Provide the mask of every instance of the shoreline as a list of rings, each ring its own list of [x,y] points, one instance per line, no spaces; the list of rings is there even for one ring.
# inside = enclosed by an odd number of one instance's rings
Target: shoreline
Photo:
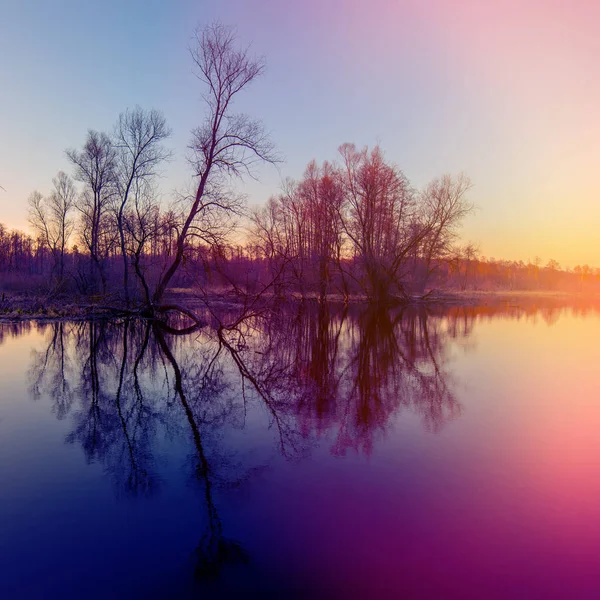
[[[516,308],[539,303],[567,306],[574,304],[600,305],[600,293],[588,294],[573,292],[546,290],[440,290],[431,292],[425,296],[413,296],[410,301],[404,302],[399,299],[397,303],[392,303],[388,308],[395,308],[403,306],[421,307],[460,306],[470,307],[501,306]],[[131,317],[138,318],[145,318],[140,315],[129,315],[117,304],[110,306],[110,299],[100,297],[97,303],[86,299],[76,300],[59,298],[50,300],[42,296],[16,294],[11,296],[5,293],[0,301],[0,322],[17,322],[27,320],[49,321],[62,320],[66,321],[109,320]],[[176,300],[184,307],[191,309],[203,308],[204,304],[198,295],[191,289],[175,288],[168,293],[167,300]],[[286,298],[278,299],[273,296],[265,296],[262,302],[319,303],[318,295],[303,296],[293,292]],[[238,306],[242,304],[242,299],[236,296],[213,292],[207,295],[214,303],[223,306]],[[348,301],[347,306],[359,306],[368,304],[368,297],[354,296]],[[343,296],[339,294],[332,294],[327,297],[328,304],[336,305],[345,304]]]

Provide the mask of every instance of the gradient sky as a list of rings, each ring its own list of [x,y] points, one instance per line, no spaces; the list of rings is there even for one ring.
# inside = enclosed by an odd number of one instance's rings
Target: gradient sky
[[[184,156],[190,130],[202,121],[201,87],[193,75],[187,48],[195,26],[217,20],[237,26],[240,38],[267,59],[267,74],[254,85],[238,107],[263,119],[286,162],[260,172],[260,182],[245,185],[251,205],[261,203],[277,190],[283,177],[299,177],[310,160],[335,159],[339,144],[349,141],[361,146],[380,143],[390,161],[398,165],[418,188],[440,173],[464,171],[475,183],[470,197],[480,208],[465,224],[462,236],[477,243],[486,257],[531,260],[537,255],[546,263],[552,257],[565,266],[587,263],[600,268],[600,196],[598,178],[600,171],[600,3],[596,0],[369,0],[306,0],[299,2],[276,0],[136,0],[95,2],[78,0],[0,0],[0,186],[0,223],[27,230],[27,198],[32,189],[48,192],[57,170],[70,170],[63,150],[82,145],[88,128],[110,131],[120,112],[137,104],[162,109],[174,133],[170,142],[177,159],[165,169],[162,187],[166,198],[189,178]]]

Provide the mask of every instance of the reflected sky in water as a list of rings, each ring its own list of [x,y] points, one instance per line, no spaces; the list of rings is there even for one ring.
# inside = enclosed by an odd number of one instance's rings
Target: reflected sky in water
[[[592,598],[600,597],[600,508],[596,499],[600,496],[600,311],[588,305],[553,305],[408,309],[387,312],[319,305],[283,307],[246,314],[232,307],[206,316],[209,326],[181,336],[142,321],[2,324],[0,330],[0,597],[149,598],[243,597]]]

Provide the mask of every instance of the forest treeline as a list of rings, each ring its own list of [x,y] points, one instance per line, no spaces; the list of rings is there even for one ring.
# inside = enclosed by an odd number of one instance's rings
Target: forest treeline
[[[435,270],[428,278],[428,289],[457,291],[542,290],[591,292],[600,290],[600,269],[583,265],[564,269],[554,259],[544,263],[538,259],[526,262],[495,259],[483,256],[471,245],[464,246],[458,245],[445,258],[435,258]],[[86,252],[82,252],[75,236],[60,256],[58,265],[56,255],[41,239],[17,230],[9,230],[0,222],[0,291],[24,293],[32,291],[46,291],[58,282],[56,272],[62,272],[63,287],[82,295],[90,292],[88,278],[90,257]],[[217,247],[199,246],[189,253],[186,264],[174,282],[179,286],[186,287],[198,285],[222,290],[233,282],[251,292],[266,284],[278,265],[254,245],[225,243]],[[282,294],[293,291],[313,297],[322,290],[318,275],[319,265],[313,262],[291,261],[288,256],[277,290]],[[159,268],[173,254],[168,232],[163,239],[153,239],[143,253],[144,269]],[[115,282],[118,290],[122,274],[121,259],[115,244],[103,261],[108,281]],[[343,271],[337,272],[337,265],[332,261],[333,268],[326,283],[331,294],[344,292]],[[155,231],[168,231],[169,217],[155,212]],[[360,293],[360,286],[347,280],[348,290]],[[343,260],[342,268],[349,272],[353,267],[352,260]],[[304,268],[303,279],[298,277]]]
[[[157,183],[162,169],[172,154],[167,144],[171,132],[161,111],[136,107],[121,113],[111,133],[89,130],[81,147],[65,150],[71,173],[58,172],[48,193],[32,192],[28,200],[32,236],[0,227],[0,270],[3,288],[50,293],[76,293],[153,315],[179,308],[165,303],[164,296],[169,287],[195,287],[203,291],[230,289],[246,297],[267,294],[277,296],[362,297],[377,303],[405,301],[438,288],[471,289],[506,287],[513,289],[574,288],[599,284],[598,272],[582,266],[573,272],[560,271],[553,260],[546,266],[485,260],[472,244],[460,246],[459,231],[464,219],[474,208],[467,196],[471,183],[465,175],[437,177],[421,190],[414,188],[404,173],[386,158],[380,146],[371,149],[342,144],[336,161],[310,162],[300,180],[286,180],[280,192],[256,210],[248,210],[236,189],[235,181],[252,174],[257,163],[277,163],[278,156],[261,122],[234,110],[238,94],[262,74],[265,65],[238,44],[233,30],[216,23],[197,31],[190,52],[196,74],[203,87],[205,119],[192,133],[189,156],[194,184],[167,205],[160,196]]]
[[[431,182],[424,191],[415,191],[401,171],[386,161],[380,148],[360,150],[348,143],[340,148],[341,162],[318,165],[312,161],[299,181],[287,180],[281,193],[269,199],[265,206],[251,212],[231,204],[231,196],[208,198],[203,216],[193,222],[184,241],[180,267],[169,282],[178,286],[227,287],[250,295],[264,290],[283,298],[293,292],[303,296],[341,294],[347,299],[357,294],[379,301],[392,297],[406,299],[410,293],[421,293],[446,278],[443,271],[455,255],[458,226],[472,207],[464,197],[470,185],[468,178],[444,176]],[[70,176],[61,171],[54,179],[52,192],[45,196],[36,191],[29,198],[30,222],[38,236],[0,230],[0,270],[27,276],[24,281],[58,289],[73,288],[80,294],[117,294],[126,301],[152,298],[152,290],[157,288],[176,259],[186,217],[176,205],[164,210],[145,181],[136,182],[124,200],[132,169],[105,173],[94,172],[80,190]],[[118,144],[106,135],[90,132],[82,152],[70,151],[79,181],[86,179],[81,166],[98,165],[102,156],[110,155]],[[120,117],[119,124],[135,118],[142,122],[151,114],[138,109]],[[99,179],[104,189],[113,186],[105,195],[92,187]],[[242,230],[245,243],[231,243]],[[123,171],[129,180],[121,181]]]

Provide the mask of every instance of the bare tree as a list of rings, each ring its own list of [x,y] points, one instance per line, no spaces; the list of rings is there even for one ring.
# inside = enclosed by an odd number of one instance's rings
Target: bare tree
[[[462,290],[467,289],[470,280],[472,276],[473,269],[479,258],[480,251],[478,246],[471,241],[463,246],[456,247],[454,251],[455,256],[453,261],[455,265],[455,270],[458,276],[460,286]]]
[[[133,190],[140,190],[142,186],[149,186],[156,176],[159,165],[172,155],[161,143],[171,134],[163,114],[157,110],[146,111],[138,106],[121,114],[115,129],[113,142],[116,152],[116,179],[118,198],[116,205],[116,218],[123,264],[123,284],[126,302],[129,307],[128,259],[125,238],[124,215]]]
[[[271,197],[264,206],[254,210],[251,217],[250,243],[256,250],[256,260],[265,260],[269,278],[272,282],[275,295],[280,299],[284,296],[287,285],[286,268],[295,258],[291,247],[292,243],[283,227],[282,203],[280,197]]]
[[[36,190],[32,192],[28,198],[29,211],[28,212],[28,219],[29,223],[32,227],[45,246],[52,250],[51,236],[50,231],[50,218],[48,211],[46,200],[40,192]]]
[[[342,231],[339,215],[343,197],[338,175],[332,165],[326,163],[321,167],[311,160],[300,182],[286,180],[282,193],[270,199],[266,207],[253,213],[252,239],[261,250],[262,256],[272,263],[279,262],[285,257],[290,267],[293,280],[303,295],[307,287],[312,291],[317,290],[322,300],[326,297],[342,247]]]
[[[421,262],[421,275],[419,283],[420,291],[424,290],[431,275],[439,265],[441,261],[449,258],[458,234],[458,229],[467,215],[473,211],[474,205],[465,198],[466,194],[471,187],[470,179],[462,173],[454,178],[449,175],[445,175],[432,181],[421,194],[420,204],[424,235],[420,246]]]
[[[182,263],[189,240],[195,236],[210,239],[210,230],[202,221],[213,214],[230,214],[239,211],[238,201],[225,191],[225,185],[231,177],[239,177],[252,174],[252,167],[258,162],[275,162],[273,147],[264,131],[262,124],[244,114],[233,113],[233,103],[238,94],[264,71],[263,62],[250,56],[248,48],[242,49],[237,48],[235,31],[220,24],[213,24],[196,32],[194,43],[190,51],[196,68],[196,75],[207,88],[204,95],[207,111],[204,123],[194,130],[190,148],[192,152],[191,161],[197,182],[194,195],[186,202],[187,209],[176,240],[176,250],[172,261],[158,282],[152,298],[154,306],[159,305],[170,282]]]
[[[102,291],[106,292],[106,276],[103,266],[103,260],[101,244],[103,219],[108,211],[110,202],[115,190],[116,151],[111,140],[105,133],[89,130],[86,141],[81,151],[71,149],[66,151],[67,157],[73,165],[75,170],[75,179],[85,184],[85,190],[77,206],[83,217],[83,238],[90,252],[91,259],[90,276],[92,289],[96,289],[94,274],[94,267],[101,277]]]
[[[143,263],[142,258],[149,251],[152,255],[152,245],[156,245],[161,236],[161,230],[164,224],[160,217],[160,209],[150,185],[139,186],[139,182],[135,181],[133,185],[136,189],[133,195],[133,206],[124,216],[123,223],[128,243],[126,253],[131,256],[135,273],[142,287],[146,304],[150,304],[151,299],[150,286],[146,272],[146,267]]]
[[[54,189],[51,194],[49,200],[52,217],[55,224],[57,245],[59,254],[59,276],[62,280],[64,276],[64,265],[65,253],[68,242],[74,228],[74,221],[70,218],[70,214],[75,205],[76,197],[76,189],[72,179],[61,170],[53,180]]]
[[[325,162],[321,168],[315,162],[311,160],[298,187],[298,193],[303,203],[306,207],[306,232],[305,237],[306,249],[305,253],[313,279],[317,279],[320,298],[324,300],[328,292],[332,277],[332,266],[339,260],[342,246],[342,228],[339,216],[343,200],[343,194],[339,178],[331,164]]]
[[[339,148],[342,159],[340,178],[343,187],[344,201],[340,211],[340,217],[344,231],[350,240],[354,257],[359,263],[361,271],[357,279],[371,300],[378,303],[388,301],[390,294],[394,289],[403,297],[406,293],[400,275],[409,253],[419,242],[423,234],[417,223],[415,195],[406,177],[401,171],[385,162],[381,149],[377,147],[370,151],[366,148],[359,150],[352,144],[344,144]]]
[[[43,243],[51,251],[53,258],[53,273],[57,275],[60,283],[64,278],[64,263],[66,247],[73,230],[74,223],[70,216],[75,203],[76,191],[73,180],[61,170],[53,180],[54,189],[48,197],[43,197],[38,191],[34,191],[29,198],[29,221]]]

